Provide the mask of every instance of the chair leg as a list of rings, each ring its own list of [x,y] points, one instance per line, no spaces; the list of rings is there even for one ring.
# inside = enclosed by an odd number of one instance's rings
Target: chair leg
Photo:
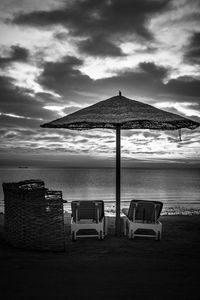
[[[76,231],[72,231],[71,235],[72,237],[72,241],[76,241]]]
[[[131,239],[132,237],[132,231],[129,226],[128,231],[128,238]]]
[[[100,230],[98,236],[99,240],[103,240],[104,237],[103,232],[104,231]]]
[[[125,237],[127,233],[126,226],[126,217],[123,217],[124,231],[124,232]]]
[[[107,235],[107,217],[104,217],[104,234]]]
[[[156,234],[156,240],[159,241],[161,240],[161,231],[157,231]]]

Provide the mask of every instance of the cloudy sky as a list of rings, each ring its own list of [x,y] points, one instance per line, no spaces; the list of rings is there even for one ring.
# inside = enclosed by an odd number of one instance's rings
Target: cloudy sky
[[[0,0],[0,134],[1,138],[0,151],[0,165],[71,166],[113,166],[115,159],[115,132],[107,130],[73,131],[40,128],[40,124],[50,121],[87,106],[116,95],[120,89],[124,96],[153,105],[157,107],[200,122],[200,0],[51,0]],[[124,165],[133,166],[141,166],[148,164],[198,165],[200,161],[199,128],[193,131],[184,129],[182,133],[182,142],[179,141],[177,132],[168,132],[131,130],[122,132],[122,153]]]

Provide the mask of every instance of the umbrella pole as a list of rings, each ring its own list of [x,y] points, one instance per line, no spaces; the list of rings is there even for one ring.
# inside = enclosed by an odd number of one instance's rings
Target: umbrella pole
[[[120,212],[120,202],[121,184],[121,129],[120,125],[117,125],[116,128],[116,213],[115,230],[116,236],[120,236],[121,232]]]

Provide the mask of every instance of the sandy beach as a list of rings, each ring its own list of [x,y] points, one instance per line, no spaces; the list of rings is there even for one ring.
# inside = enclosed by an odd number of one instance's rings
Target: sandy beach
[[[107,299],[199,299],[199,282],[198,278],[200,262],[200,216],[162,216],[160,219],[163,224],[163,238],[159,243],[152,239],[140,238],[129,240],[123,236],[118,238],[113,235],[113,228],[109,228],[107,237],[102,241],[92,238],[79,239],[73,243],[68,237],[66,252],[57,253],[28,251],[17,249],[7,244],[4,239],[2,216],[1,214],[0,239],[1,273],[1,299]]]

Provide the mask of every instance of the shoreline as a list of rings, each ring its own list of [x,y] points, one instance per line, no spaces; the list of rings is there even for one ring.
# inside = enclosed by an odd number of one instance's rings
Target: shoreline
[[[163,203],[163,208],[161,214],[161,216],[173,216],[186,215],[191,216],[196,215],[200,215],[200,200],[190,203],[184,203],[184,202],[180,204],[167,204]],[[115,215],[115,201],[104,201],[105,211],[105,215],[109,217],[114,217]],[[63,203],[64,214],[71,214],[71,202],[73,201],[68,201],[67,203]],[[124,200],[120,202],[122,203],[121,208],[128,208],[130,203],[130,200]],[[5,213],[4,212],[4,200],[0,200],[0,215]],[[123,215],[122,211],[121,213],[121,217]]]
[[[183,217],[189,217],[191,218],[196,217],[200,217],[200,212],[198,213],[185,214],[183,213],[179,214],[173,213],[170,214],[166,213],[161,213],[159,220],[160,219],[167,217],[172,217],[176,218]],[[66,225],[70,225],[71,216],[71,212],[67,211],[64,211],[64,224]],[[4,222],[4,212],[0,212],[0,226],[3,226]],[[108,220],[116,219],[115,218],[115,213],[111,214],[107,213],[109,214],[105,214],[105,218],[106,216]],[[122,214],[121,212],[121,219],[124,215],[123,212]]]

